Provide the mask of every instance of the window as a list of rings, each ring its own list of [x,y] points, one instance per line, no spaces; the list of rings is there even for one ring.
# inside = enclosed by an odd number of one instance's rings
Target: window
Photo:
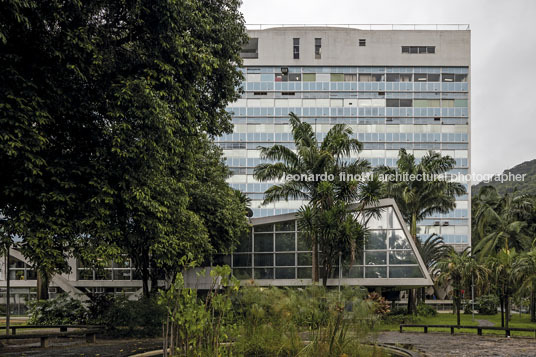
[[[299,47],[300,39],[298,38],[293,38],[293,58],[295,59],[299,59]]]
[[[359,46],[362,47],[366,46],[366,39],[359,39]]]
[[[455,78],[455,75],[453,74],[443,74],[442,79],[443,82],[453,82]]]
[[[347,82],[356,82],[357,80],[357,74],[344,74],[344,81]]]
[[[455,82],[467,82],[467,74],[456,74],[455,77]]]
[[[386,107],[412,107],[413,103],[413,100],[411,99],[387,99],[386,102]]]
[[[386,81],[389,82],[399,82],[400,80],[400,76],[401,75],[397,74],[388,73],[386,76]]]
[[[258,38],[250,38],[247,44],[244,45],[241,50],[240,55],[243,58],[249,58],[251,59],[258,58]]]
[[[373,73],[375,74],[359,74],[359,81],[362,82],[383,82],[384,80],[385,75],[383,74]]]
[[[293,73],[289,74],[289,81],[294,82],[299,81],[297,82],[301,81],[301,74],[300,74]]]
[[[321,38],[315,38],[315,59],[321,59]]]
[[[316,73],[304,73],[303,76],[303,81],[306,82],[315,82],[316,80]]]
[[[402,53],[419,54],[434,54],[435,52],[435,46],[402,46],[401,49],[402,49]]]
[[[333,82],[340,82],[344,81],[344,74],[335,73],[331,73],[330,76],[330,81]]]
[[[276,73],[275,76],[275,82],[287,82],[289,81],[289,77],[288,74],[278,73]]]

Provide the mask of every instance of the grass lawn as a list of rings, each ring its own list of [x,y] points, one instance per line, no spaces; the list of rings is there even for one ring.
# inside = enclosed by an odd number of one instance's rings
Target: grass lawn
[[[404,322],[408,324],[415,324],[456,325],[457,322],[455,314],[449,313],[439,313],[435,316],[431,317],[417,317],[412,321]],[[486,320],[492,322],[497,327],[501,326],[501,314],[489,315],[483,315],[475,314],[475,321],[472,320],[472,315],[468,315],[461,313],[461,325],[466,325],[475,326],[479,325],[478,320]],[[530,323],[530,314],[523,314],[513,313],[508,327],[532,328],[536,330],[536,323]],[[380,331],[399,331],[399,323],[383,323],[376,327]],[[512,331],[511,336],[526,336],[535,337],[534,332],[524,332]],[[450,333],[450,329],[444,328],[429,328],[429,332],[446,332]],[[469,329],[465,330],[455,330],[455,334],[460,333],[477,334],[477,330]],[[494,334],[504,336],[504,331],[499,331],[483,330],[483,334]],[[410,331],[423,332],[423,328],[404,328],[404,331]]]

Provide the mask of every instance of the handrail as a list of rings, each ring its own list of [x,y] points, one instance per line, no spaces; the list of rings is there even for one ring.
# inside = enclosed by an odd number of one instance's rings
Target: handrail
[[[246,28],[249,30],[261,30],[279,27],[285,28],[296,27],[332,27],[347,28],[372,31],[373,30],[387,30],[391,31],[398,30],[409,30],[413,31],[417,30],[436,31],[465,31],[470,30],[470,24],[246,24]]]

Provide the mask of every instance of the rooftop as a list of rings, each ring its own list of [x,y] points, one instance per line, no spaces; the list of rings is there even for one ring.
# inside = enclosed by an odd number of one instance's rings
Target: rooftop
[[[285,28],[308,27],[342,28],[347,28],[370,31],[375,30],[393,31],[406,30],[413,31],[417,30],[434,31],[465,31],[470,30],[470,24],[246,24],[246,28],[249,30],[263,30],[271,28]]]

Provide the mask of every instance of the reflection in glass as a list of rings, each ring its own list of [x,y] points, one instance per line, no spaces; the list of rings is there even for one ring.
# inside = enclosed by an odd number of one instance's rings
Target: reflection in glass
[[[276,268],[275,271],[275,278],[278,279],[295,279],[295,268]]]
[[[368,278],[387,278],[387,268],[385,267],[367,267],[369,266],[365,267],[365,277]]]
[[[389,274],[391,279],[392,278],[422,278],[424,277],[419,267],[417,266],[391,266],[389,270],[390,270]]]
[[[293,253],[286,253],[284,254],[276,254],[276,266],[294,266],[295,264],[295,254]]]
[[[272,252],[273,250],[273,234],[269,233],[262,233],[260,234],[255,234],[254,237],[254,244],[255,252]]]
[[[273,266],[273,254],[255,254],[254,258],[254,262],[255,266]]]
[[[257,279],[273,279],[273,268],[255,268],[254,271],[254,278]]]
[[[387,252],[385,251],[377,251],[371,252],[367,251],[365,254],[366,260],[366,265],[384,265],[386,264],[386,260]]]
[[[294,251],[295,249],[295,233],[276,233],[276,251]]]
[[[386,240],[387,235],[385,231],[370,231],[370,233],[366,241],[365,249],[370,250],[383,249],[387,249],[387,245]]]
[[[389,264],[416,264],[418,263],[415,255],[412,251],[407,250],[409,251],[390,251],[389,254]]]
[[[392,249],[411,249],[410,242],[409,244],[408,240],[402,230],[393,230],[395,231],[391,231],[389,238],[389,248]]]

